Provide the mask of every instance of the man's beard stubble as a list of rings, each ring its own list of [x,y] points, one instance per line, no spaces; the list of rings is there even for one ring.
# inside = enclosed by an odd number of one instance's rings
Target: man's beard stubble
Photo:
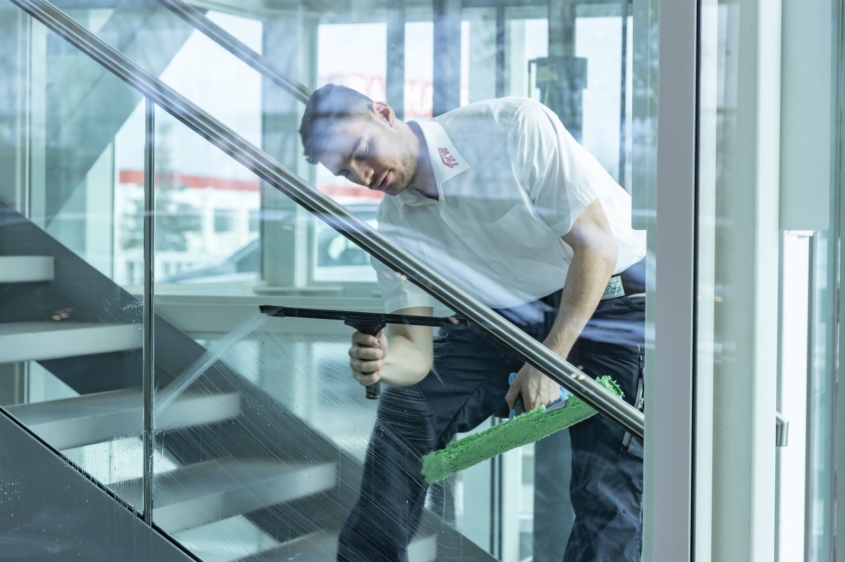
[[[395,193],[403,191],[408,187],[413,185],[416,179],[419,166],[419,160],[417,155],[413,151],[409,142],[403,139],[400,143],[400,160],[403,169],[401,180],[401,187]]]

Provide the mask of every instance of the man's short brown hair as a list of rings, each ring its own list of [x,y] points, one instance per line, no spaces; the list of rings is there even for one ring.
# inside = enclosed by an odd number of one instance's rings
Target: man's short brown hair
[[[299,131],[304,149],[304,155],[309,163],[316,164],[321,151],[325,146],[327,137],[332,126],[345,119],[351,119],[367,117],[372,114],[373,102],[370,98],[352,89],[337,84],[328,84],[314,91],[306,105],[305,112],[302,118]]]

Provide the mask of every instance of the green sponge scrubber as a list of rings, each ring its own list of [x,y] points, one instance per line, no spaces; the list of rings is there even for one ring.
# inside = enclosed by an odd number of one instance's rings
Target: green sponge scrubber
[[[444,449],[427,454],[422,457],[422,474],[428,483],[432,484],[442,480],[453,474],[512,449],[534,442],[589,418],[597,411],[575,395],[570,395],[565,406],[547,413],[543,407],[538,408],[479,433],[470,435],[452,443]],[[608,376],[597,378],[597,381],[619,397],[623,396],[621,389],[617,383]]]

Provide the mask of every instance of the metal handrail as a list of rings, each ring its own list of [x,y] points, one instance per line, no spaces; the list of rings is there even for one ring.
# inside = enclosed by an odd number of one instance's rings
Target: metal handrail
[[[169,87],[142,69],[122,54],[91,33],[46,0],[8,0],[74,45],[104,67],[152,100],[167,112],[305,208],[378,259],[409,279],[431,295],[475,323],[511,351],[635,435],[644,437],[644,414],[623,401],[558,355],[500,316],[479,301],[403,250],[329,197],[314,189],[306,182]]]
[[[159,2],[184,20],[193,27],[203,33],[222,47],[289,93],[305,105],[311,94],[311,90],[279,69],[265,57],[251,49],[244,43],[218,25],[213,22],[200,11],[182,0],[159,0]]]

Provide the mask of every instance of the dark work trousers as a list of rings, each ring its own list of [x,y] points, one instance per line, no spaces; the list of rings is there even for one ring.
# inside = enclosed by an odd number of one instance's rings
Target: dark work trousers
[[[421,455],[446,447],[458,432],[468,432],[493,415],[507,416],[508,374],[519,371],[524,363],[474,327],[442,330],[434,345],[434,369],[423,381],[411,387],[392,387],[383,393],[366,459],[359,499],[345,524],[339,539],[338,561],[346,562],[406,562],[407,546],[420,524],[428,487],[421,475]],[[571,428],[572,454],[571,500],[576,517],[564,558],[564,562],[639,562],[641,549],[642,445],[636,438],[623,450],[624,430],[601,416],[596,416]],[[633,405],[643,368],[644,297],[622,297],[602,302],[567,359],[593,377],[610,375],[621,385],[627,401]],[[526,313],[524,307],[499,312],[535,338],[543,341],[556,316],[559,294],[532,304],[533,310]]]

